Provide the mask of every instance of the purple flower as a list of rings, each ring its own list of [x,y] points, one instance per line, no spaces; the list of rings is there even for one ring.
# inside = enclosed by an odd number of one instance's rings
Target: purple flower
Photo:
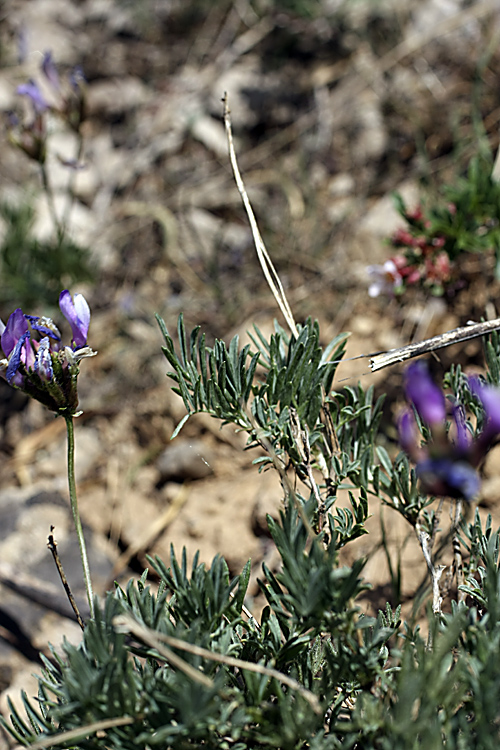
[[[418,431],[413,413],[409,410],[406,410],[400,414],[398,421],[399,442],[404,451],[413,456],[413,454],[418,445]]]
[[[421,419],[431,426],[443,424],[446,417],[446,407],[444,395],[443,393],[434,382],[431,377],[426,363],[422,361],[416,361],[407,368],[405,380],[405,384],[406,396],[413,404]]]
[[[30,344],[30,333],[27,331],[20,336],[13,349],[7,364],[5,376],[8,383],[22,389],[25,383],[25,379],[23,374],[20,370],[21,364],[25,370],[32,365],[34,361],[34,356]]]
[[[467,426],[463,405],[456,404],[451,407],[451,415],[455,430],[454,440],[447,431],[446,401],[443,393],[431,378],[425,362],[419,361],[409,366],[406,375],[406,394],[420,417],[430,427],[431,439],[425,446],[420,446],[415,420],[409,411],[400,416],[398,427],[401,446],[416,464],[416,470],[423,490],[432,495],[466,499],[470,501],[479,493],[480,480],[476,470],[495,437],[500,433],[500,391],[490,386],[483,385],[478,378],[470,378],[469,383],[470,390],[481,401],[486,417],[485,428],[474,441]]]
[[[73,302],[67,289],[60,296],[62,310],[71,324],[73,337],[72,347],[61,345],[61,333],[50,318],[24,314],[19,307],[10,316],[5,326],[0,322],[0,341],[5,357],[0,363],[0,373],[12,386],[22,390],[55,412],[69,417],[76,413],[78,402],[77,386],[78,364],[81,359],[96,354],[86,344],[91,312],[83,295],[76,294]]]
[[[429,458],[417,464],[417,474],[425,491],[432,495],[456,498],[463,498],[469,502],[473,500],[480,490],[480,479],[475,469],[465,460],[461,461],[453,458]]]
[[[29,321],[32,329],[57,341],[61,341],[61,335],[58,329],[50,318],[28,315],[27,314],[23,316]]]
[[[60,294],[59,301],[59,306],[63,314],[71,325],[72,331],[72,341],[73,349],[76,350],[86,346],[87,342],[87,338],[90,321],[90,310],[88,304],[82,294],[75,294],[73,301],[69,292],[65,290]]]
[[[60,89],[60,85],[59,76],[55,65],[53,60],[51,51],[45,51],[41,65],[41,69],[46,78],[54,89],[54,90],[59,91]]]
[[[36,114],[40,114],[49,108],[49,106],[37,84],[32,79],[26,83],[18,86],[16,90],[18,94],[28,97],[32,103]]]
[[[486,422],[480,437],[481,442],[485,445],[491,443],[492,439],[500,433],[500,391],[492,386],[482,384],[478,377],[471,377],[469,380],[469,386],[471,391],[481,402],[485,412]]]
[[[69,82],[72,88],[75,93],[79,93],[82,86],[86,81],[83,71],[82,66],[78,65],[73,68],[73,69],[69,76]]]
[[[452,406],[452,412],[456,430],[456,443],[458,450],[465,454],[470,448],[472,440],[471,435],[467,427],[464,408],[461,404],[456,404]]]
[[[29,331],[28,325],[25,317],[21,309],[17,308],[10,316],[4,329],[0,339],[3,352],[8,357],[10,356],[21,336]]]

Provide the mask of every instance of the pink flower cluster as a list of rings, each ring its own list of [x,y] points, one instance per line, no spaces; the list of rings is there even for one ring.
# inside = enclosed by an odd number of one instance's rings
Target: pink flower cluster
[[[444,285],[451,279],[452,263],[445,247],[447,239],[442,235],[430,231],[431,223],[424,219],[423,209],[420,205],[413,211],[406,211],[405,217],[410,227],[396,230],[391,239],[392,246],[400,251],[391,256],[382,266],[374,265],[367,268],[370,279],[369,295],[374,297],[384,294],[394,295],[403,293],[408,287],[420,285],[430,289],[437,294],[442,293]],[[451,203],[448,209],[451,214],[457,209]]]

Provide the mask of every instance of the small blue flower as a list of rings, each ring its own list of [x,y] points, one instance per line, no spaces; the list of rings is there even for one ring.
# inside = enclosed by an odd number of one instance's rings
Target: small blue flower
[[[16,90],[18,94],[28,97],[32,103],[36,114],[40,114],[47,110],[49,106],[36,82],[31,80],[26,83],[19,85]]]

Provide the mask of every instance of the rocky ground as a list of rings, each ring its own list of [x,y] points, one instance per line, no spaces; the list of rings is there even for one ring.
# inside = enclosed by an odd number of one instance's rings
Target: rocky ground
[[[250,556],[254,572],[250,593],[257,596],[256,580],[263,559],[272,567],[275,555],[265,527],[265,514],[279,509],[281,486],[272,472],[258,474],[241,436],[202,415],[191,419],[174,442],[169,439],[184,410],[170,389],[155,314],[161,314],[172,332],[182,310],[189,326],[201,324],[210,339],[245,335],[255,322],[266,333],[279,315],[256,259],[251,234],[231,172],[222,118],[222,94],[228,94],[241,170],[268,249],[276,266],[297,319],[318,318],[325,343],[341,330],[351,331],[347,358],[395,347],[454,327],[499,309],[499,287],[490,273],[473,265],[463,289],[446,302],[416,294],[404,301],[368,298],[366,265],[387,258],[385,240],[400,223],[390,193],[397,189],[416,206],[423,184],[430,193],[462,171],[477,148],[477,121],[481,121],[493,152],[497,150],[500,113],[500,23],[497,1],[419,0],[264,2],[180,2],[109,0],[4,0],[0,22],[0,111],[17,109],[16,85],[39,75],[41,55],[50,48],[62,74],[81,64],[88,82],[83,169],[76,173],[70,225],[74,240],[90,248],[94,280],[71,288],[86,294],[93,312],[90,342],[100,355],[81,364],[80,397],[83,414],[77,421],[77,476],[81,510],[90,544],[92,570],[99,592],[140,572],[149,553],[168,557],[171,543],[208,561],[220,551],[235,574]],[[80,633],[70,618],[46,542],[52,524],[71,586],[81,594],[78,554],[66,497],[64,424],[0,382],[0,707],[5,712],[7,692],[16,695],[37,668],[38,650]],[[7,142],[7,126],[1,134],[0,201],[36,201],[36,236],[46,237],[51,225],[36,166]],[[420,553],[403,521],[385,508],[382,516],[393,565],[401,562],[403,599],[409,602],[425,574]],[[381,510],[374,504],[369,531],[351,554],[369,554],[365,577],[376,585],[369,608],[392,597],[386,551],[380,546]],[[339,367],[339,384],[361,382],[389,395],[386,422],[401,384],[401,367],[371,375],[367,359],[348,360]],[[74,157],[75,137],[54,119],[48,159],[58,211],[64,207],[69,173],[60,160]],[[497,516],[498,476],[493,452],[487,466],[481,508]],[[446,350],[440,361],[481,366],[480,346],[475,341]],[[26,55],[19,57],[19,38],[26,40]],[[3,319],[11,312],[0,298]]]

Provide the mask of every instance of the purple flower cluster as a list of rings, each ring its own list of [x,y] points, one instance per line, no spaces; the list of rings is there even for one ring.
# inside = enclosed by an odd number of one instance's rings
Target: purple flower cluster
[[[459,404],[454,405],[451,410],[454,439],[448,434],[446,401],[443,392],[433,381],[425,362],[418,361],[407,367],[405,388],[407,397],[422,421],[428,425],[431,433],[431,441],[425,446],[419,446],[419,434],[413,412],[406,410],[399,419],[399,430],[400,444],[414,462],[423,490],[432,495],[466,499],[470,501],[479,493],[480,481],[477,468],[500,431],[500,391],[483,383],[476,377],[469,378],[469,387],[474,396],[480,401],[485,413],[485,424],[481,433],[474,440],[466,424],[464,408]]]
[[[6,325],[0,320],[1,345],[5,358],[0,361],[0,376],[4,377],[10,385],[25,392],[52,410],[64,416],[73,416],[78,408],[77,378],[79,370],[78,364],[81,359],[95,354],[87,344],[87,338],[90,322],[90,309],[83,295],[76,294],[73,300],[68,290],[64,290],[59,296],[59,307],[71,326],[72,332],[71,346],[63,346],[59,330],[50,318],[27,315],[19,307],[10,315]]]
[[[43,164],[46,157],[46,142],[47,130],[45,118],[45,114],[49,110],[55,113],[65,120],[72,129],[79,133],[84,117],[84,76],[79,66],[70,73],[64,85],[62,84],[56,67],[51,52],[47,51],[44,55],[40,67],[41,72],[46,83],[45,90],[52,92],[48,99],[39,83],[32,79],[18,86],[17,93],[27,98],[31,106],[33,117],[27,124],[20,124],[18,118],[11,117],[11,130],[9,135],[11,142],[22,150],[32,159]],[[49,99],[56,101],[56,105],[49,103]]]

